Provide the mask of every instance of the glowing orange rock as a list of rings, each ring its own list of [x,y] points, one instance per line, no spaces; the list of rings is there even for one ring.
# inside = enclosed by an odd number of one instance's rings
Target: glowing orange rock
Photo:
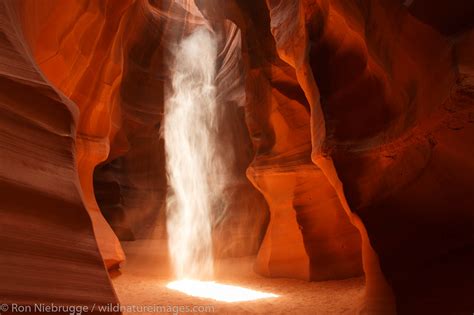
[[[109,157],[110,145],[121,125],[120,108],[116,99],[117,89],[121,81],[122,65],[120,46],[116,43],[121,39],[121,22],[125,11],[133,1],[109,2],[102,7],[103,3],[53,1],[45,5],[32,1],[26,1],[23,5],[23,16],[25,27],[25,32],[36,60],[48,79],[76,104],[80,111],[77,135],[77,165],[84,201],[92,220],[99,248],[106,265],[110,268],[117,265],[125,259],[120,243],[110,227],[101,214],[95,199],[92,178],[95,166]],[[105,10],[105,16],[100,10]]]
[[[78,107],[72,102],[45,77],[38,66],[28,47],[20,19],[23,13],[20,1],[0,1],[0,99],[0,191],[2,203],[0,213],[0,239],[1,243],[0,294],[3,302],[33,307],[34,303],[53,303],[57,305],[81,305],[90,307],[94,304],[102,305],[118,302],[112,287],[97,244],[92,222],[85,207],[78,175],[75,152],[77,148],[76,133],[79,117]]]

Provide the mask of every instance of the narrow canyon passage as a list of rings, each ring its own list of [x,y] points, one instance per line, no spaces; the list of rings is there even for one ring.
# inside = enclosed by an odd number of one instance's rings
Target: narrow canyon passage
[[[213,314],[359,314],[363,315],[470,314],[474,311],[474,145],[474,2],[470,0],[435,1],[413,0],[0,0],[0,314],[32,313],[39,305],[41,313],[114,314],[198,313]],[[160,305],[163,309],[142,309]]]
[[[234,39],[220,29],[214,29],[198,14],[195,19],[201,18],[205,26],[194,27],[189,34],[179,40],[170,57],[170,86],[165,94],[164,116],[161,132],[164,142],[168,186],[166,198],[166,239],[151,241],[146,240],[122,243],[127,259],[118,276],[112,280],[120,302],[124,305],[167,305],[171,300],[173,305],[211,307],[211,309],[201,309],[200,313],[210,312],[220,314],[256,313],[260,314],[296,312],[300,314],[329,313],[353,314],[362,307],[364,279],[360,277],[342,281],[323,282],[313,288],[309,283],[291,279],[279,280],[262,278],[254,270],[256,255],[240,257],[214,257],[214,239],[219,242],[213,233],[219,219],[227,216],[232,197],[227,192],[237,179],[230,166],[235,162],[234,147],[222,139],[229,121],[224,108],[239,105],[226,101],[230,96],[227,87],[216,82],[219,73],[223,73],[224,64],[218,62],[218,49]],[[244,94],[244,81],[238,80],[231,86],[236,92]],[[237,243],[236,235],[230,234],[224,242]],[[242,59],[240,52],[234,49],[234,58]],[[227,67],[236,67],[233,63]]]
[[[256,256],[233,258],[222,258],[214,261],[212,233],[215,218],[225,216],[227,197],[225,190],[234,179],[227,167],[234,161],[233,150],[229,143],[219,143],[219,135],[225,122],[218,106],[230,105],[216,99],[216,83],[217,36],[202,26],[180,42],[174,52],[171,75],[172,84],[170,95],[165,102],[164,121],[162,133],[165,144],[166,165],[169,187],[166,205],[167,246],[163,246],[163,241],[138,241],[122,244],[128,259],[127,264],[121,268],[121,275],[112,280],[120,301],[123,305],[167,305],[171,300],[176,307],[192,307],[195,313],[242,314],[296,313],[301,314],[355,314],[362,306],[363,278],[354,278],[350,280],[326,282],[313,286],[307,282],[288,279],[282,280],[266,279],[253,272]],[[227,242],[234,242],[232,234]],[[125,310],[124,314],[134,314]]]

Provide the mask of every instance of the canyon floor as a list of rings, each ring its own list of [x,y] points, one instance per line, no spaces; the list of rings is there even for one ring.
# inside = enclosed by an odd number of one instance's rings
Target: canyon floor
[[[167,255],[166,242],[162,241],[137,241],[123,243],[127,258],[127,262],[122,266],[121,271],[112,275],[113,283],[121,304],[125,306],[142,305],[184,306],[205,305],[212,305],[214,309],[213,314],[346,314],[354,314],[362,303],[364,290],[364,277],[337,281],[309,282],[299,280],[278,278],[271,279],[260,276],[254,272],[252,268],[255,257],[247,257],[217,260],[215,268],[216,282],[244,287],[250,289],[276,294],[279,297],[242,302],[221,302],[210,299],[194,297],[166,288],[167,283],[174,280],[171,276]]]

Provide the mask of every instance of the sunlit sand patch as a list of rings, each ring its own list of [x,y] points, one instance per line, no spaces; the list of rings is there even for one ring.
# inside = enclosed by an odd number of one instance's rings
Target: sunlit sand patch
[[[167,288],[179,291],[191,296],[213,299],[218,301],[231,302],[249,301],[267,298],[275,298],[279,296],[276,294],[258,291],[237,286],[217,283],[212,281],[186,280],[177,280],[167,284]]]

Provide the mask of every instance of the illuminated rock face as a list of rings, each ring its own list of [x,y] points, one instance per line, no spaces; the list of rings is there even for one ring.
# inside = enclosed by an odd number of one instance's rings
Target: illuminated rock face
[[[398,313],[440,312],[451,313],[466,311],[473,306],[468,293],[473,287],[473,274],[470,266],[474,263],[473,240],[473,173],[472,162],[474,129],[472,124],[473,86],[473,39],[472,22],[474,10],[472,3],[459,1],[459,8],[449,12],[459,17],[454,24],[446,8],[440,21],[440,11],[424,1],[405,2],[416,6],[407,10],[401,3],[333,1],[266,1],[270,12],[270,23],[279,56],[292,66],[311,107],[312,147],[312,161],[321,168],[338,193],[340,200],[347,200],[346,210],[362,236],[364,268],[367,279],[367,309],[376,311],[381,306],[370,302],[371,298],[382,298],[380,287],[391,286]],[[423,18],[416,18],[423,12]]]
[[[0,146],[0,189],[1,195],[0,218],[0,242],[2,247],[0,257],[0,294],[2,303],[14,303],[24,305],[36,303],[50,303],[72,305],[85,305],[113,303],[117,302],[97,244],[92,222],[86,210],[86,198],[81,188],[76,156],[80,143],[76,136],[79,120],[79,111],[76,105],[69,99],[44,76],[28,48],[26,39],[22,33],[21,12],[18,7],[19,2],[0,1]]]
[[[133,1],[121,1],[115,4],[108,2],[77,2],[51,1],[44,3],[33,1],[24,1],[21,5],[24,24],[23,31],[38,65],[46,77],[72,101],[76,104],[80,113],[77,128],[76,162],[85,205],[92,220],[99,248],[107,267],[113,267],[124,260],[124,255],[118,240],[110,227],[101,214],[94,195],[93,180],[94,167],[115,153],[110,151],[110,143],[120,136],[119,132],[121,123],[119,102],[117,97],[122,75],[122,49],[119,43],[123,35],[123,15]],[[122,148],[113,148],[118,151],[126,149],[126,143],[121,143]]]
[[[101,1],[0,1],[3,37],[0,42],[1,100],[1,128],[0,184],[4,193],[0,234],[9,254],[0,272],[10,289],[4,293],[14,301],[25,294],[22,285],[28,278],[28,271],[18,276],[14,266],[31,261],[28,255],[44,253],[57,252],[54,246],[68,249],[52,260],[37,261],[39,279],[48,279],[49,269],[59,270],[58,284],[76,281],[62,262],[72,256],[89,278],[87,289],[102,302],[115,300],[102,261],[111,269],[125,259],[118,240],[151,237],[143,225],[162,220],[166,190],[163,143],[159,136],[165,91],[170,78],[170,48],[206,19],[223,33],[219,57],[218,90],[226,108],[222,114],[229,122],[221,137],[238,156],[231,168],[238,179],[227,192],[232,199],[229,215],[215,227],[215,252],[221,256],[258,254],[255,271],[267,276],[316,280],[338,279],[365,274],[367,286],[365,311],[372,313],[427,313],[472,312],[474,221],[473,109],[474,89],[474,10],[472,1],[460,0],[439,5],[426,0],[400,1],[291,0]],[[77,289],[72,285],[62,298],[72,304]],[[49,298],[55,294],[44,290],[44,281],[34,296]]]
[[[301,183],[317,181],[317,169],[323,171],[318,186],[325,182],[334,190],[325,197],[338,196],[334,204],[344,210],[350,221],[360,232],[362,257],[367,284],[366,312],[387,313],[395,307],[401,313],[434,311],[455,312],[472,308],[468,291],[472,291],[473,219],[471,212],[473,201],[472,151],[472,82],[472,30],[473,4],[461,0],[443,10],[424,1],[416,1],[381,3],[377,1],[268,1],[264,5],[232,0],[218,10],[208,1],[199,1],[207,13],[217,19],[227,16],[242,29],[246,39],[250,69],[247,79],[248,111],[247,121],[257,155],[248,170],[249,177],[265,196],[272,212],[270,224],[259,254],[257,270],[268,275],[283,275],[305,278],[309,275],[304,271],[312,255],[303,223],[312,222],[307,218],[300,221],[298,207]],[[292,112],[281,105],[285,94],[291,99],[283,105],[294,104]],[[342,226],[345,220],[326,221]],[[332,241],[342,228],[329,236]],[[309,202],[315,209],[319,202]],[[301,245],[304,241],[307,256]],[[314,229],[317,234],[325,230]]]

